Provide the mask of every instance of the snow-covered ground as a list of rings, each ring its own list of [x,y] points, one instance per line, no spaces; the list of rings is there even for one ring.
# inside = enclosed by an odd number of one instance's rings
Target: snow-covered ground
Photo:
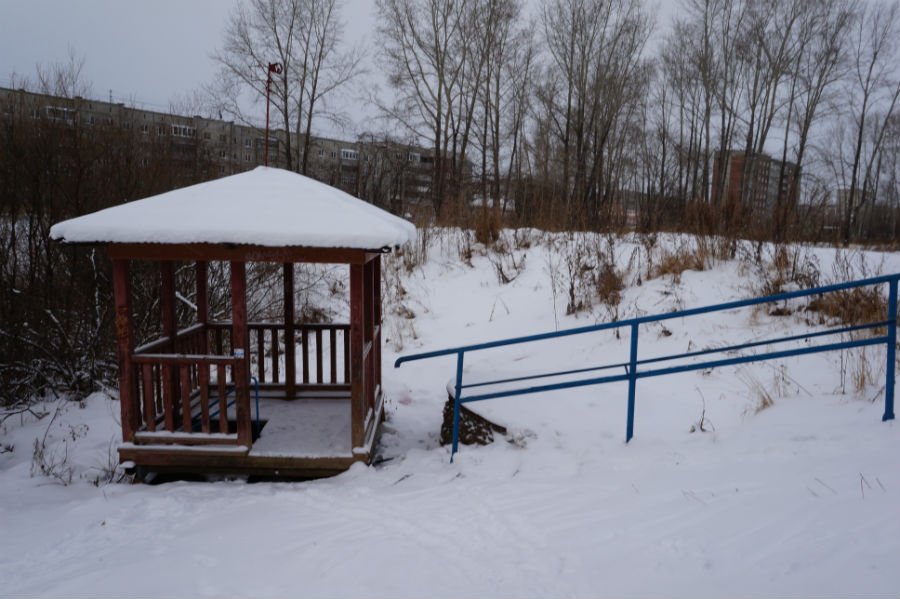
[[[389,412],[377,467],[358,466],[335,478],[302,483],[180,482],[158,485],[90,484],[109,467],[118,432],[116,403],[99,393],[79,405],[47,403],[45,419],[11,417],[2,427],[0,441],[14,450],[0,454],[0,529],[6,550],[0,553],[0,596],[450,596],[746,596],[897,595],[900,585],[900,430],[895,422],[881,423],[884,351],[827,354],[643,380],[638,383],[635,438],[624,444],[626,387],[618,384],[483,402],[474,407],[510,428],[509,438],[485,447],[463,447],[452,464],[438,437],[446,384],[455,371],[452,357],[391,367],[397,355],[549,330],[748,297],[760,288],[752,260],[717,261],[706,271],[647,278],[646,245],[619,238],[611,250],[627,286],[616,309],[598,302],[576,315],[565,315],[568,292],[564,237],[533,236],[508,258],[490,254],[475,245],[470,267],[460,257],[460,232],[433,233],[425,262],[410,271],[389,269],[384,372]],[[641,330],[641,358],[809,330],[810,312],[775,317],[762,310],[743,310],[651,325]],[[628,356],[628,338],[624,331],[536,343],[467,357],[466,377],[592,366]],[[34,439],[43,437],[49,425],[46,461],[73,475],[70,486],[31,471]],[[836,251],[819,248],[800,252],[829,279]],[[884,273],[900,271],[900,255],[866,253],[866,265]],[[693,242],[684,238],[664,238],[654,251]],[[855,383],[868,366],[870,373],[860,391]],[[501,284],[497,264],[513,282]]]

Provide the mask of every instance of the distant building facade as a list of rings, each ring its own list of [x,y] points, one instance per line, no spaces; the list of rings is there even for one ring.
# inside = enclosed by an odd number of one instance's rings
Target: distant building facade
[[[164,151],[172,167],[187,169],[201,162],[212,176],[223,176],[242,172],[264,164],[266,157],[266,137],[264,129],[197,115],[185,116],[133,107],[123,104],[77,97],[68,98],[0,87],[0,119],[16,116],[73,126],[115,128],[133,134],[147,154]],[[307,175],[399,214],[430,219],[433,158],[429,150],[381,136],[366,133],[355,140],[342,140],[319,137],[310,138],[308,146]],[[287,144],[289,140],[296,167],[302,159],[303,137],[281,130],[271,130],[268,142],[268,165],[287,168]]]
[[[798,200],[797,177],[798,166],[793,162],[777,160],[764,153],[747,154],[742,151],[733,151],[728,153],[723,165],[719,155],[715,156],[713,168],[712,204],[741,205],[760,215],[770,214],[778,206],[796,206]],[[718,185],[722,178],[724,175],[724,185]]]

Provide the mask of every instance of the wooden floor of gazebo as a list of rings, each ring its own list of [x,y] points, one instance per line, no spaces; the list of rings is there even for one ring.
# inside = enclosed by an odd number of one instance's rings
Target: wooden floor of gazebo
[[[350,439],[350,394],[346,392],[334,392],[330,397],[288,400],[265,397],[260,399],[259,418],[260,428],[256,431],[256,417],[254,412],[254,440],[249,452],[245,446],[218,444],[212,438],[209,443],[193,445],[188,449],[178,442],[178,433],[158,432],[139,432],[135,434],[135,442],[122,445],[119,450],[121,459],[131,461],[145,470],[159,472],[194,472],[239,474],[297,478],[329,476],[346,470],[356,461],[370,462],[381,418],[373,419],[366,433],[366,444],[361,448],[352,449]],[[232,406],[227,416],[233,427],[236,417],[236,410]],[[382,413],[380,394],[378,400],[378,414]],[[229,434],[230,441],[237,437]],[[219,400],[211,394],[212,401]]]

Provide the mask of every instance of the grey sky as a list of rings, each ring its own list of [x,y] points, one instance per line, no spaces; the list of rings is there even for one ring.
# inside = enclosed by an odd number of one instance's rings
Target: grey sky
[[[115,100],[131,103],[150,109],[165,110],[176,95],[183,96],[213,79],[217,68],[209,55],[220,45],[225,22],[238,0],[0,0],[0,86],[8,86],[13,73],[19,76],[34,77],[36,65],[65,62],[70,48],[85,61],[83,76],[92,85],[92,97],[106,100],[111,92]],[[350,43],[373,43],[375,23],[375,0],[344,0],[343,19],[346,23],[346,40]],[[668,16],[677,0],[649,0],[659,25],[650,49],[667,28]],[[368,121],[369,110],[360,111],[361,102],[355,100],[351,117]],[[321,134],[339,134],[325,122],[313,127]],[[365,88],[381,80],[370,62],[370,78]],[[346,97],[361,98],[365,93],[348,91]],[[537,5],[537,0],[528,0],[527,4]]]
[[[34,77],[36,65],[66,61],[69,47],[85,60],[84,76],[92,85],[93,97],[107,99],[110,91],[118,101],[130,101],[164,111],[175,94],[182,95],[211,80],[217,68],[209,56],[220,44],[225,22],[238,0],[159,0],[147,1],[111,0],[0,0],[0,85],[8,85],[12,75]],[[373,0],[345,0],[344,19],[347,24],[347,39],[355,42],[364,39],[371,40],[375,21]]]

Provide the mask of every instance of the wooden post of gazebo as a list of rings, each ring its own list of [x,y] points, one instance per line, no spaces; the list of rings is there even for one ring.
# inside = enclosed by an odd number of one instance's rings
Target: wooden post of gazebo
[[[247,447],[252,446],[252,440],[249,398],[249,357],[250,359],[246,293],[246,264],[241,261],[230,261],[231,300],[232,306],[232,354],[235,360],[233,368],[233,378],[235,386],[237,426],[238,443]]]
[[[294,399],[296,391],[295,332],[294,279],[294,264],[290,262],[283,265],[283,273],[284,291],[283,295],[285,332],[284,330],[286,398]]]

